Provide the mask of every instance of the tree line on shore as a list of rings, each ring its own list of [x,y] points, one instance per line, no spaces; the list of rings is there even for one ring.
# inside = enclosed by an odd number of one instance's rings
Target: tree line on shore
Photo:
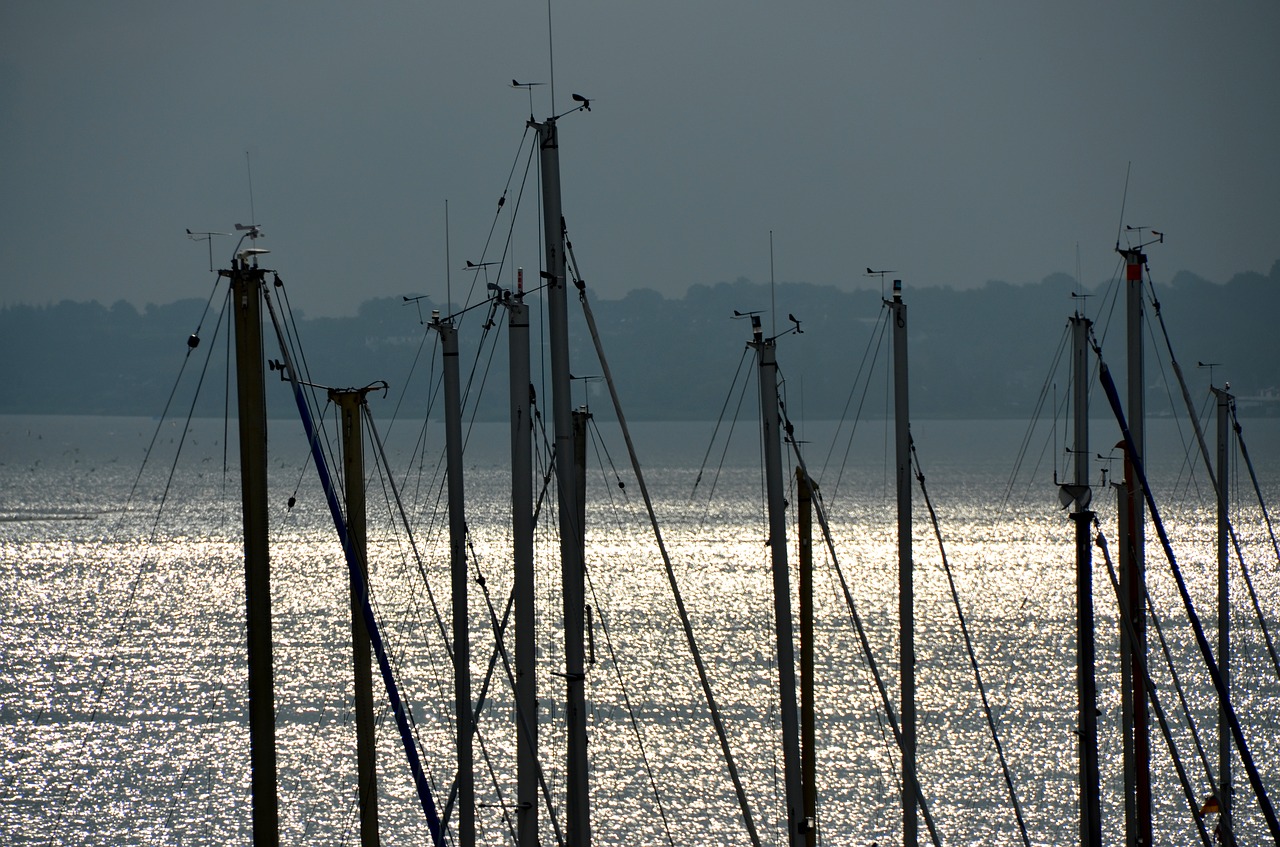
[[[627,415],[642,420],[704,420],[716,418],[727,401],[751,333],[749,321],[732,320],[733,312],[761,311],[767,335],[792,328],[786,315],[795,315],[803,332],[780,338],[778,356],[790,408],[814,420],[840,418],[854,402],[864,414],[882,415],[888,394],[886,370],[890,358],[881,291],[803,283],[764,284],[740,281],[692,286],[682,298],[667,298],[649,289],[635,289],[622,298],[591,300]],[[0,414],[159,415],[169,402],[172,414],[193,408],[200,417],[234,413],[234,391],[227,392],[227,324],[213,309],[203,320],[201,344],[189,349],[187,340],[206,310],[204,301],[188,300],[138,309],[123,299],[111,305],[66,301],[44,306],[16,305],[0,309],[0,358],[6,371]],[[1033,284],[992,283],[969,291],[935,287],[907,288],[912,413],[919,418],[1007,418],[1028,416],[1040,399],[1070,314],[1085,303],[1114,373],[1123,380],[1123,300],[1116,304],[1112,282],[1084,289],[1060,273]],[[1280,335],[1273,324],[1280,311],[1280,260],[1267,275],[1243,272],[1220,284],[1184,272],[1152,290],[1194,397],[1207,392],[1211,363],[1214,382],[1230,381],[1244,413],[1280,415]],[[351,318],[295,318],[311,380],[337,387],[362,386],[381,379],[411,401],[401,414],[428,414],[435,339],[419,318],[444,304],[407,304],[400,298],[368,299]],[[495,421],[507,415],[505,313],[498,307],[488,330],[483,306],[468,313],[459,325],[464,378],[472,381],[470,417]],[[582,318],[571,308],[575,404],[586,403],[603,419],[613,416]],[[537,298],[530,298],[535,384],[545,364],[543,319]],[[1148,295],[1148,357],[1168,358],[1152,300]],[[272,414],[291,415],[288,395],[267,383]],[[1157,415],[1170,411],[1169,391],[1151,388],[1148,412]],[[1156,358],[1148,358],[1148,385],[1157,386],[1162,374]],[[177,393],[172,393],[185,356],[187,373]],[[198,399],[192,392],[199,372],[205,385]],[[424,390],[403,391],[413,381]],[[778,321],[767,311],[777,302]]]

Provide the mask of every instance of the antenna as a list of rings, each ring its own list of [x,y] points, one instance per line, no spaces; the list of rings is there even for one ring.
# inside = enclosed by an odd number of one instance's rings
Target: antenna
[[[1126,174],[1122,199],[1122,203],[1120,217],[1117,230],[1116,245],[1117,251],[1119,247],[1120,234],[1124,225],[1124,217],[1127,201],[1127,192],[1132,162],[1130,161],[1127,165],[1126,170]]]
[[[451,285],[450,235],[449,220],[448,201],[446,197],[444,202],[445,216],[446,242],[446,308],[452,308]]]
[[[246,150],[245,153],[248,182],[248,186],[250,205],[250,221],[257,221],[254,200],[250,151]]]
[[[1075,244],[1076,286],[1083,292],[1081,261],[1079,240],[1077,240]]]
[[[554,45],[551,6],[551,0],[547,0],[548,38],[548,47],[551,106],[550,113],[556,114],[555,99]]]
[[[769,230],[770,271],[771,309],[771,334],[776,335],[776,297],[774,275],[774,260],[773,237],[773,231]]]

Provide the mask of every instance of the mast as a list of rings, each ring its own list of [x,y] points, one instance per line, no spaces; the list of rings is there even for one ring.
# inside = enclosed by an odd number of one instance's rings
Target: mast
[[[279,843],[269,552],[268,545],[267,476],[267,428],[263,363],[261,298],[265,272],[257,267],[257,255],[267,251],[251,248],[240,252],[231,269],[218,272],[230,277],[235,338],[245,557],[249,720],[253,842],[256,847],[273,847]],[[246,263],[253,256],[253,267]]]
[[[1074,425],[1074,441],[1072,451],[1074,462],[1073,483],[1062,486],[1061,499],[1065,505],[1075,505],[1071,517],[1075,523],[1076,557],[1077,671],[1080,815],[1079,834],[1081,847],[1101,847],[1101,839],[1095,662],[1091,527],[1094,514],[1090,509],[1088,426],[1088,342],[1092,321],[1076,313],[1069,319],[1073,331],[1072,378]]]
[[[353,582],[350,600],[352,620],[352,640],[357,751],[357,787],[361,847],[377,847],[379,841],[375,730],[370,637],[364,621],[362,601]],[[328,396],[340,409],[345,489],[346,513],[349,542],[361,568],[364,591],[368,592],[367,526],[363,455],[363,414],[368,388],[341,390],[331,389]]]
[[[803,797],[800,762],[800,747],[796,693],[795,657],[786,538],[786,520],[781,459],[781,431],[778,404],[776,350],[775,339],[763,337],[759,315],[752,315],[753,337],[751,344],[758,356],[762,435],[764,450],[769,521],[769,545],[771,550],[775,611],[775,628],[779,674],[788,844],[792,847],[808,847],[809,842],[802,819]]]
[[[466,530],[462,468],[461,403],[457,331],[450,317],[441,319],[438,311],[433,311],[431,327],[440,334],[443,355],[448,502],[451,558],[451,593],[452,605],[457,764],[458,841],[461,847],[472,847],[475,843],[475,802],[473,750],[472,746],[473,726],[470,677],[470,653],[468,619],[468,578],[465,546]]]
[[[523,272],[519,269],[516,295],[504,298],[508,311],[512,474],[512,508],[514,575],[517,744],[517,811],[518,847],[536,847],[538,840],[538,766],[537,762],[538,708],[536,680],[535,587],[533,551],[532,421],[529,349],[529,310],[523,299]]]
[[[919,791],[916,760],[917,731],[914,631],[914,590],[913,586],[911,488],[907,339],[907,308],[902,299],[902,280],[893,280],[893,301],[886,301],[893,315],[895,429],[899,570],[901,702],[903,774],[902,806],[904,847],[914,847],[918,842],[918,825],[917,810]]]
[[[574,440],[573,465],[575,477],[577,499],[575,504],[576,524],[580,532],[579,543],[585,547],[586,493],[586,471],[588,428],[592,415],[585,405],[572,411],[573,432]]]
[[[1228,505],[1229,410],[1234,397],[1225,389],[1211,388],[1217,400],[1217,510],[1218,666],[1222,681],[1218,713],[1219,767],[1218,779],[1219,821],[1221,844],[1235,845],[1232,816],[1231,757],[1232,752],[1231,733],[1229,726],[1230,668],[1230,624],[1228,539],[1230,531]]]
[[[588,847],[590,841],[585,694],[585,573],[582,528],[577,525],[577,483],[571,458],[575,454],[571,410],[566,266],[560,188],[557,119],[553,116],[542,123],[529,121],[539,136],[542,186],[548,315],[552,385],[552,396],[563,591],[565,652],[567,760],[566,767],[566,826],[568,847]]]
[[[1124,751],[1127,844],[1131,847],[1152,844],[1152,821],[1147,694],[1143,670],[1146,658],[1145,561],[1145,505],[1140,485],[1135,474],[1126,473],[1125,524],[1119,551],[1119,579],[1128,617],[1133,625],[1134,639],[1121,636],[1122,698],[1122,731]],[[1126,261],[1126,310],[1128,419],[1137,456],[1126,456],[1127,461],[1140,460],[1145,467],[1145,389],[1143,330],[1143,272],[1147,258],[1141,247],[1122,249],[1116,248]]]
[[[812,530],[813,484],[802,466],[796,468],[796,485],[798,504],[799,594],[800,615],[801,755],[803,798],[803,825],[810,838],[816,840],[816,784],[815,677]]]

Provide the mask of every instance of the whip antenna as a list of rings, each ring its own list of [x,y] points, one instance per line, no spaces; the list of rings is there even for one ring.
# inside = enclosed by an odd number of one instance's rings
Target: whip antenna
[[[1124,221],[1124,216],[1127,200],[1127,190],[1129,182],[1131,167],[1131,160],[1126,167],[1126,176],[1124,186],[1124,190],[1122,194],[1122,202],[1120,218],[1117,229],[1116,244],[1117,250],[1119,246],[1120,235],[1123,229]]]
[[[551,0],[548,0],[547,5],[548,31],[548,49],[551,108],[550,113],[554,115],[556,112],[555,102],[554,45],[551,6]]]
[[[245,151],[250,207],[250,221],[257,221],[255,207],[252,180],[252,173],[250,151]]]

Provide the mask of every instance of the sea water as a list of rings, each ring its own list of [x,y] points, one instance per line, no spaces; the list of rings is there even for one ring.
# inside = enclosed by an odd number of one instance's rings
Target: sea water
[[[0,419],[0,833],[4,843],[217,845],[250,841],[243,562],[235,422],[10,416]],[[1074,532],[1052,479],[1065,476],[1060,437],[1041,427],[1013,475],[1025,422],[920,422],[912,428],[964,616],[1031,842],[1072,844],[1078,835]],[[592,831],[599,844],[748,844],[747,834],[638,488],[616,425],[601,421],[589,448],[587,558],[593,624],[587,686]],[[776,649],[758,428],[749,421],[723,446],[727,428],[697,423],[637,425],[637,447],[675,574],[762,843],[786,843]],[[900,755],[845,599],[847,585],[895,714],[899,709],[897,524],[891,432],[881,420],[851,431],[830,423],[801,425],[795,433],[830,513],[835,558],[815,539],[818,830],[823,844],[890,845],[901,833]],[[270,422],[271,555],[280,822],[284,844],[357,844],[349,595],[345,565],[296,420]],[[400,421],[381,434],[392,467],[383,470],[367,448],[371,592],[439,807],[455,773],[447,525],[439,428]],[[944,844],[1021,844],[927,508],[916,486],[913,528],[920,784]],[[515,722],[510,683],[494,645],[511,587],[508,426],[478,423],[467,430],[466,506],[473,580],[469,587],[473,693],[493,670],[475,744],[478,834],[485,844],[510,843],[515,791]],[[1215,506],[1204,474],[1187,459],[1190,430],[1156,420],[1149,425],[1151,476],[1174,550],[1209,639],[1217,644]],[[1236,708],[1273,803],[1280,794],[1280,688],[1238,565],[1233,559],[1231,676]],[[564,815],[563,647],[554,497],[542,501],[537,533],[540,758],[555,816]],[[1097,547],[1094,575],[1103,832],[1109,844],[1123,838],[1117,603]],[[1150,524],[1146,543],[1150,591],[1216,777],[1216,704],[1164,552]],[[379,806],[384,844],[429,843],[427,829],[389,710],[379,705]],[[1237,458],[1230,488],[1236,527],[1258,603],[1273,637],[1280,631],[1280,572],[1246,470]],[[1151,739],[1157,845],[1198,840],[1164,740],[1153,721]],[[1198,801],[1210,791],[1152,628],[1151,671]],[[1280,421],[1244,421],[1247,442],[1271,509],[1280,490]],[[1239,843],[1261,843],[1269,837],[1238,759],[1233,766]],[[1115,458],[1094,461],[1094,507],[1115,551],[1115,495],[1108,484],[1123,472]],[[1115,424],[1096,421],[1094,451],[1110,458]],[[545,797],[539,810],[543,844],[557,844]],[[393,499],[398,491],[410,523],[406,532]],[[545,450],[534,486],[542,490]]]

